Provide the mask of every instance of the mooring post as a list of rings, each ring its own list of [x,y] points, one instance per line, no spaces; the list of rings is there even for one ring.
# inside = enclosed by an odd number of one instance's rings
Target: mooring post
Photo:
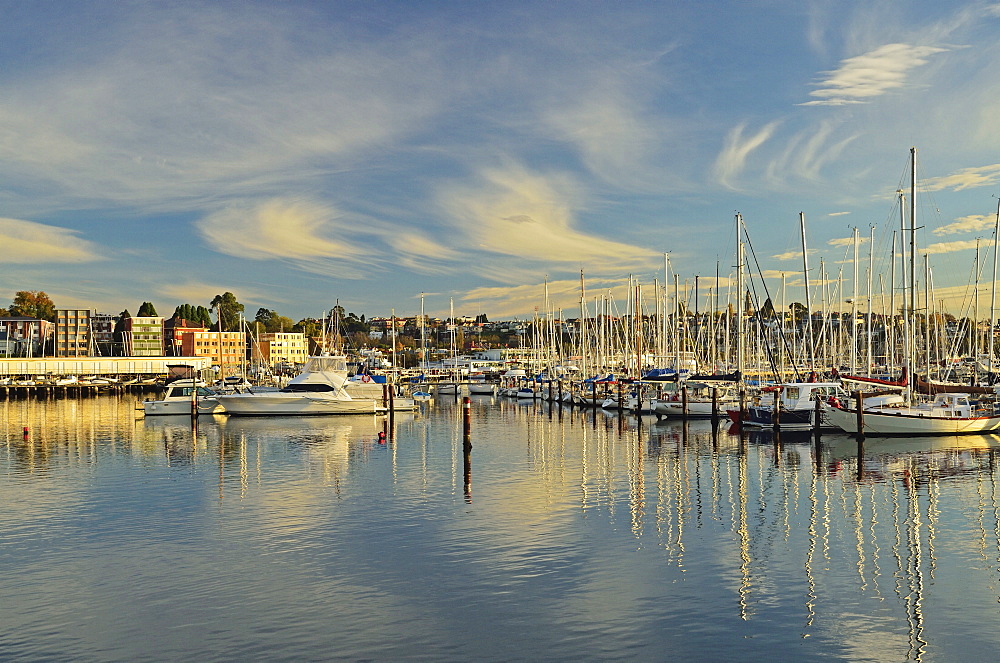
[[[463,398],[463,448],[471,448],[471,398],[467,396]]]
[[[717,423],[719,418],[718,405],[718,388],[713,386],[712,391],[712,418],[713,424]]]
[[[822,407],[819,396],[817,396],[814,403],[814,419],[813,423],[814,427],[814,434],[817,445],[819,444],[821,434],[822,420]]]
[[[685,384],[681,389],[682,411],[682,418],[685,422],[687,420],[689,415],[688,406],[688,392]]]
[[[864,428],[863,405],[863,396],[860,389],[855,392],[856,417],[857,433],[858,440],[860,441],[864,439]]]
[[[620,380],[617,384],[617,409],[620,414],[623,409],[623,384]]]
[[[774,404],[772,414],[773,431],[778,431],[780,427],[781,408],[780,391],[774,391]]]

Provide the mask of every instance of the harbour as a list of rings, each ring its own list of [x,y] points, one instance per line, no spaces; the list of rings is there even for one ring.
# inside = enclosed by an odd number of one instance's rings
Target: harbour
[[[0,650],[10,659],[141,660],[470,660],[724,659],[919,661],[989,660],[1000,636],[981,626],[994,618],[1000,598],[1000,496],[997,489],[998,435],[856,440],[849,435],[731,430],[726,422],[674,419],[489,396],[436,397],[408,413],[327,417],[137,417],[135,394],[106,394],[90,398],[30,398],[4,401],[0,488],[5,526],[0,532]]]

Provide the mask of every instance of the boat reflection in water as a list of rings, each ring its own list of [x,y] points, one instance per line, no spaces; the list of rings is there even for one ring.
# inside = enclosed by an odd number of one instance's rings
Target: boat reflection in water
[[[990,660],[1000,644],[996,621],[1000,524],[996,436],[867,440],[862,447],[845,435],[770,435],[768,430],[735,436],[708,421],[680,422],[548,403],[486,398],[470,401],[471,450],[464,448],[463,404],[440,398],[405,416],[179,417],[135,418],[134,401],[110,398],[87,402],[4,403],[4,452],[0,456],[0,499],[5,506],[0,573],[0,652],[27,660],[96,656],[103,659],[206,659],[222,648],[270,659],[361,658],[396,660],[418,657],[444,661],[607,658],[718,660],[752,660],[763,650],[776,660]],[[96,609],[103,628],[92,628]]]

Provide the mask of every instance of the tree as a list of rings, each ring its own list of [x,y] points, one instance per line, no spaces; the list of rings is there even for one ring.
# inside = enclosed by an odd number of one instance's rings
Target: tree
[[[11,315],[15,316],[36,318],[55,322],[55,305],[44,291],[17,291],[9,311]]]
[[[271,319],[276,315],[275,311],[264,308],[259,308],[255,316],[255,321],[258,322],[266,329]]]
[[[221,324],[221,331],[238,331],[240,327],[240,315],[244,310],[244,305],[240,304],[233,293],[227,291],[220,295],[216,295],[210,303],[211,310],[215,311],[218,319]]]
[[[120,313],[116,321],[114,330],[114,334],[117,335],[124,333],[126,328],[126,319],[131,318],[132,316],[127,309]]]
[[[142,302],[137,313],[137,317],[158,317],[158,315],[153,304],[150,302]]]
[[[0,308],[0,317],[6,317],[10,315],[8,309],[4,308]]]
[[[305,318],[294,324],[294,325],[291,331],[302,333],[307,338],[319,336],[321,331],[321,323],[315,319],[309,318]]]

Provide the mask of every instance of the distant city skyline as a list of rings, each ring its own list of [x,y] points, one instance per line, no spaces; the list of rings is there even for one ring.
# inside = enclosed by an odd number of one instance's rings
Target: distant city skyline
[[[9,302],[17,290],[44,290],[58,306],[116,313],[150,300],[166,316],[179,304],[203,305],[230,290],[252,315],[263,307],[292,318],[319,317],[336,304],[365,315],[418,315],[423,292],[426,314],[447,319],[451,300],[457,316],[529,319],[547,295],[552,309],[579,310],[581,270],[590,300],[604,292],[623,303],[631,276],[641,284],[649,308],[654,280],[662,287],[676,272],[681,289],[701,275],[703,308],[718,271],[723,288],[734,268],[736,212],[745,219],[756,261],[776,302],[783,273],[789,301],[804,301],[799,213],[805,216],[814,310],[854,297],[853,227],[860,233],[858,280],[867,281],[873,230],[873,293],[888,291],[892,236],[900,227],[897,188],[909,195],[909,149],[918,147],[917,243],[930,257],[936,300],[960,317],[969,313],[978,276],[980,319],[988,316],[1000,174],[1000,5],[987,2],[772,2],[660,3],[396,2],[96,3],[73,0],[57,3],[5,2],[0,43],[0,302]]]

